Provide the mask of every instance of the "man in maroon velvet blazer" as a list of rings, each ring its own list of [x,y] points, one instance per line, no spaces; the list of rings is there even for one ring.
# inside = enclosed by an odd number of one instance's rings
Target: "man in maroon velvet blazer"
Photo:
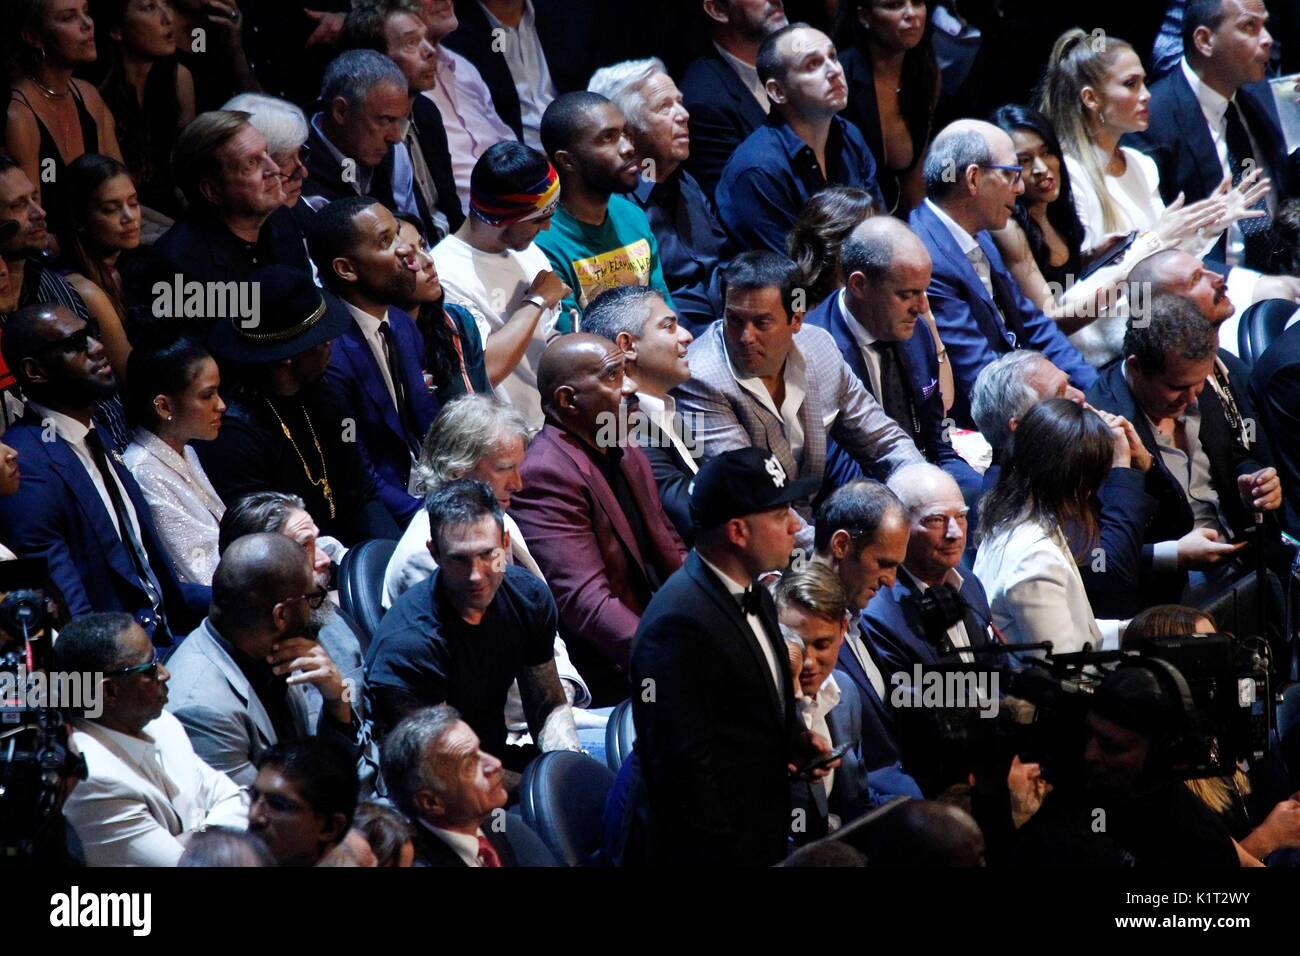
[[[523,490],[513,494],[511,512],[549,584],[558,607],[561,632],[575,664],[586,677],[596,706],[610,705],[630,696],[627,674],[633,638],[650,597],[684,561],[686,549],[662,508],[648,459],[628,438],[619,413],[623,397],[636,386],[624,376],[624,354],[614,343],[597,336],[579,333],[560,337],[547,348],[539,363],[538,382],[546,424],[530,447],[521,470]]]

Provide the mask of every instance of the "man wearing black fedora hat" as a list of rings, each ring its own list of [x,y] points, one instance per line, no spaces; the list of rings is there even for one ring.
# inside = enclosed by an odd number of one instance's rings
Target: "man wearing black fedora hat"
[[[202,465],[222,499],[230,506],[249,492],[274,490],[299,495],[322,534],[337,538],[349,546],[372,537],[398,538],[401,530],[378,496],[377,477],[359,452],[356,422],[319,386],[330,358],[331,342],[350,326],[352,319],[338,300],[320,291],[308,274],[279,264],[258,271],[251,276],[258,306],[251,317],[223,319],[213,330],[208,345],[223,364],[223,380],[235,383],[226,396],[228,407],[220,434],[213,442],[195,443]]]
[[[818,754],[830,751],[829,742],[805,729],[796,716],[792,679],[772,597],[757,580],[762,573],[786,567],[800,523],[790,504],[815,492],[818,479],[791,479],[772,453],[751,447],[723,453],[702,465],[691,493],[691,512],[696,528],[695,547],[684,564],[654,596],[640,622],[631,662],[636,748],[647,801],[647,843],[655,863],[770,865],[784,859],[792,826],[789,779],[791,771],[820,779],[838,760],[814,770],[799,771]]]

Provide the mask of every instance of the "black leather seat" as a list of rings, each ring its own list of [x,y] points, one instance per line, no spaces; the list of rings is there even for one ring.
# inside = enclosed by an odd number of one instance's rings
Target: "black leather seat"
[[[1238,328],[1238,356],[1246,365],[1253,365],[1273,341],[1281,335],[1289,318],[1298,310],[1295,303],[1285,299],[1267,299],[1249,306],[1242,314]]]
[[[585,754],[568,751],[553,751],[541,755],[525,768],[520,787],[520,812],[524,820],[542,840],[563,866],[595,866],[603,864],[603,815],[606,799],[616,777],[608,768]]]
[[[613,773],[618,773],[624,761],[631,754],[636,737],[631,700],[627,699],[621,702],[613,709],[606,727],[605,742],[605,756],[606,764]]]
[[[342,608],[356,624],[363,638],[361,650],[364,656],[369,642],[374,637],[384,612],[382,600],[386,567],[397,545],[396,541],[389,539],[373,539],[352,547],[345,555],[339,569],[338,582],[339,599]]]
[[[1292,786],[1296,786],[1300,778],[1300,683],[1292,683],[1284,688],[1280,694],[1281,700],[1277,707],[1277,728],[1282,758],[1287,767]]]

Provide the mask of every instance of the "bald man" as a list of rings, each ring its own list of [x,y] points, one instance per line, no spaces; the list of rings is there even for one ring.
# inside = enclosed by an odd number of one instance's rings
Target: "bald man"
[[[932,263],[926,247],[905,223],[888,216],[877,216],[860,223],[841,246],[841,265],[844,287],[807,314],[805,322],[829,331],[847,364],[888,415],[906,431],[925,458],[951,474],[970,503],[981,493],[981,478],[952,447],[939,385],[939,359],[925,317],[929,310],[927,291],[931,281]],[[837,446],[827,453],[837,471],[845,453]]]
[[[1098,376],[1052,320],[1024,294],[1005,265],[987,230],[1004,228],[1019,195],[1024,192],[1023,174],[1010,136],[993,125],[981,121],[961,120],[949,125],[937,135],[927,152],[923,168],[927,199],[910,214],[909,225],[929,251],[934,269],[927,294],[948,359],[952,364],[956,396],[950,414],[959,426],[971,428],[970,397],[979,371],[1003,353],[1027,347],[1044,353],[1069,376],[1072,385],[1085,392]]]
[[[771,116],[742,142],[722,171],[716,191],[717,214],[735,247],[744,250],[764,248],[784,254],[787,234],[807,201],[816,193],[832,185],[858,187],[870,193],[882,212],[886,207],[876,180],[876,163],[859,129],[837,114],[848,104],[848,86],[833,43],[825,34],[804,23],[794,23],[767,35],[757,51],[756,70],[771,105]]]
[[[963,661],[974,662],[976,657],[968,650],[989,644],[990,611],[985,590],[973,573],[958,570],[968,536],[968,507],[956,482],[943,470],[929,463],[907,466],[895,472],[887,483],[904,507],[908,528],[907,552],[893,586],[879,590],[863,612],[863,624],[887,674],[901,671],[910,675],[915,664],[934,665],[945,654],[959,653]],[[943,607],[947,613],[923,611],[924,595],[936,587],[949,600]]]
[[[170,697],[166,707],[184,726],[198,756],[241,786],[251,785],[257,776],[256,765],[264,751],[275,744],[317,735],[353,762],[360,756],[360,723],[351,706],[352,688],[317,640],[322,619],[313,613],[327,598],[327,589],[316,584],[310,560],[300,545],[280,533],[259,533],[238,538],[225,549],[214,575],[212,603],[208,617],[186,639],[168,661]],[[317,722],[310,719],[309,687],[324,701]]]
[[[557,602],[561,631],[573,661],[587,679],[595,706],[611,705],[629,696],[627,673],[633,637],[650,597],[682,563],[686,550],[662,508],[648,458],[630,440],[624,398],[634,393],[635,385],[625,374],[625,355],[615,344],[598,336],[580,333],[558,337],[549,345],[539,361],[538,382],[546,424],[531,445],[520,472],[524,488],[513,496],[510,512],[524,534]]]

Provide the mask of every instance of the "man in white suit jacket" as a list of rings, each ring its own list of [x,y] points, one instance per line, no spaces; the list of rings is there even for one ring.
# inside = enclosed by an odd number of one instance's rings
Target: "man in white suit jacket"
[[[64,817],[80,842],[88,866],[175,866],[191,833],[212,825],[243,830],[247,827],[248,809],[245,794],[232,780],[198,759],[181,724],[162,708],[167,699],[168,670],[156,660],[151,640],[129,615],[100,613],[81,616],[62,631],[55,652],[59,671],[101,675],[99,707],[88,709],[73,723],[72,744],[85,758],[89,777],[77,784],[64,807]]]

